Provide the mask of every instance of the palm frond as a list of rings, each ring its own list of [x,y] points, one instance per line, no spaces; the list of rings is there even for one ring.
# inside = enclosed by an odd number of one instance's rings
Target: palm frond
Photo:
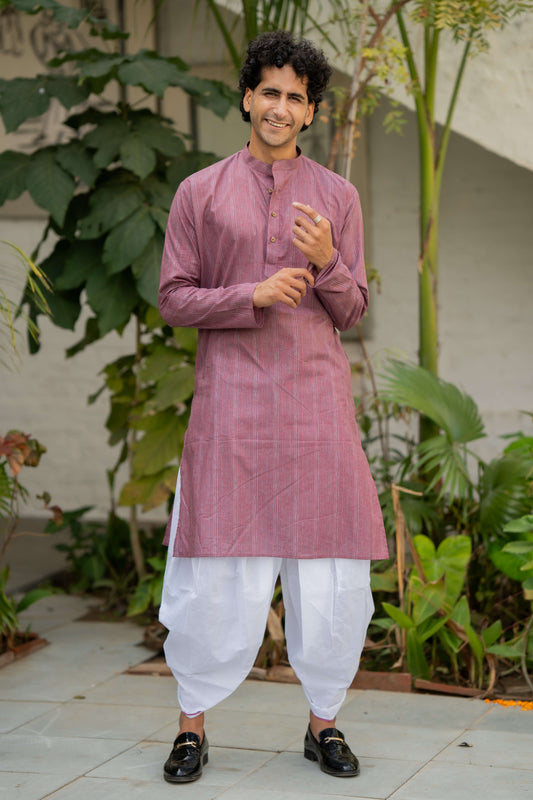
[[[453,384],[443,380],[418,365],[393,359],[386,366],[381,376],[383,380],[382,396],[389,400],[411,408],[432,420],[445,434],[449,441],[456,443],[467,443],[485,436],[484,425],[475,402],[470,396],[460,390]]]
[[[517,452],[511,452],[491,461],[483,468],[479,484],[480,490],[480,519],[482,531],[485,537],[489,534],[501,534],[505,525],[510,521],[531,512],[533,505],[533,499],[530,494],[528,482],[528,471],[530,467],[530,459]]]
[[[473,484],[468,473],[465,455],[461,446],[450,440],[444,434],[431,438],[420,444],[417,449],[419,456],[419,468],[423,473],[432,475],[432,479],[428,488],[433,489],[439,486],[438,497],[448,494],[451,499],[462,499],[467,497]]]

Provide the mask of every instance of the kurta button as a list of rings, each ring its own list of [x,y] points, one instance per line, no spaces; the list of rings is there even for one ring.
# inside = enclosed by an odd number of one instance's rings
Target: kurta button
[[[270,240],[273,244],[276,240],[275,237],[272,236],[270,239]]]
[[[276,217],[277,215],[275,211],[274,210],[271,214],[272,217]]]
[[[272,194],[273,192],[273,188],[269,188],[268,191],[269,194]]]

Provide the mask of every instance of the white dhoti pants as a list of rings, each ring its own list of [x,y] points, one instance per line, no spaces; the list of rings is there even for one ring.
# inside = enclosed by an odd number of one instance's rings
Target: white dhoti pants
[[[178,683],[178,701],[181,709],[187,716],[195,716],[209,709],[230,695],[249,674],[263,640],[269,608],[278,574],[281,578],[285,611],[285,631],[289,661],[300,681],[312,712],[321,719],[333,720],[340,708],[358,667],[366,633],[374,608],[370,587],[370,561],[328,558],[299,560],[263,557],[183,558],[172,556],[178,514],[174,508],[159,619],[169,631],[165,646],[166,661]]]

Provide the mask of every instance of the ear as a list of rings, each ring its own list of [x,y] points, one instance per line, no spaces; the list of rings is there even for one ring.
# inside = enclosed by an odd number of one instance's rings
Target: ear
[[[250,88],[246,88],[245,93],[243,99],[243,107],[246,112],[249,112],[251,107],[251,100],[253,93],[253,92]]]
[[[313,119],[314,115],[315,103],[311,101],[308,106],[304,123],[307,127],[308,126],[310,125]]]

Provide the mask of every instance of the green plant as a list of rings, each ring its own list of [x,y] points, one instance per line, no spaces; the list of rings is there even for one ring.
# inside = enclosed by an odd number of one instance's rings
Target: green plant
[[[533,2],[502,0],[489,0],[481,2],[457,2],[453,0],[416,0],[410,16],[411,22],[422,28],[424,45],[420,61],[412,44],[405,9],[398,9],[396,15],[402,41],[405,48],[405,59],[411,79],[411,90],[415,105],[420,157],[420,209],[418,270],[419,276],[419,364],[430,372],[438,374],[438,334],[437,315],[438,293],[438,249],[440,194],[453,117],[469,57],[473,53],[488,49],[488,33],[502,28],[519,15],[533,9]],[[443,127],[438,128],[435,113],[436,88],[439,71],[439,51],[442,39],[446,35],[451,36],[462,52],[455,75]],[[434,435],[434,426],[423,417],[421,423],[421,438],[425,439]]]
[[[382,392],[359,405],[365,446],[369,448],[388,532],[396,531],[395,568],[388,562],[375,568],[372,579],[378,605],[387,613],[375,618],[371,634],[374,644],[367,654],[374,663],[389,666],[405,659],[412,674],[465,681],[475,686],[492,687],[500,673],[509,668],[509,661],[529,662],[531,643],[531,613],[526,595],[516,590],[516,582],[528,580],[531,574],[529,530],[516,528],[521,544],[511,544],[513,526],[527,524],[533,493],[533,438],[520,433],[507,437],[508,443],[501,454],[487,463],[472,450],[472,443],[484,435],[484,426],[475,402],[458,388],[416,365],[395,360],[383,367]],[[437,426],[436,436],[416,445],[411,428],[412,414],[423,413]],[[446,596],[446,588],[461,574],[461,596]],[[405,584],[406,541],[412,558]],[[514,522],[522,514],[524,522]]]
[[[84,305],[90,311],[83,338],[66,353],[71,357],[112,331],[132,336],[132,355],[106,367],[106,387],[111,391],[111,409],[108,421],[112,444],[122,444],[117,463],[110,474],[113,479],[119,463],[128,462],[130,476],[119,500],[130,506],[130,539],[137,575],[142,578],[145,568],[137,516],[137,502],[149,509],[165,501],[173,490],[182,438],[192,394],[192,346],[189,334],[174,332],[164,324],[156,309],[160,263],[168,213],[177,184],[188,174],[216,160],[213,154],[187,150],[186,136],[178,133],[167,118],[151,109],[170,86],[181,89],[223,119],[237,95],[221,83],[194,77],[180,58],[164,58],[147,49],[128,55],[120,43],[128,34],[91,17],[87,11],[74,10],[52,0],[38,4],[15,0],[3,4],[31,14],[45,9],[74,28],[88,19],[92,36],[99,36],[105,49],[95,47],[61,54],[49,63],[52,72],[27,79],[0,80],[0,111],[7,132],[15,131],[24,120],[45,113],[53,97],[68,111],[77,108],[62,124],[66,142],[36,149],[31,155],[10,151],[0,154],[0,204],[27,191],[50,216],[34,259],[50,236],[56,241],[52,253],[38,264],[54,292],[46,295],[54,324],[72,331]],[[33,325],[37,325],[41,310],[29,292],[23,300]],[[131,87],[144,94],[135,104],[128,102]],[[39,344],[29,343],[33,352]]]
[[[40,458],[45,449],[37,440],[22,432],[12,430],[4,437],[0,437],[0,621],[0,651],[12,648],[19,633],[19,624],[18,615],[36,601],[50,594],[48,589],[35,589],[25,593],[19,601],[7,594],[7,584],[10,572],[8,566],[3,564],[9,544],[16,534],[16,528],[19,517],[20,503],[27,500],[28,492],[21,484],[19,478],[23,466],[37,467],[39,463]],[[52,509],[58,514],[60,509]]]
[[[426,679],[435,678],[437,674],[451,676],[457,683],[466,677],[469,683],[479,688],[483,685],[485,661],[490,646],[500,637],[502,630],[501,622],[497,621],[478,635],[473,627],[471,613],[465,591],[468,562],[471,556],[471,539],[464,535],[446,537],[437,548],[427,536],[414,536],[411,544],[413,563],[400,608],[386,602],[382,604],[383,608],[405,635],[399,637],[401,659],[405,656],[409,672],[414,676]]]
[[[86,515],[92,508],[87,506],[63,513],[60,520],[49,522],[45,533],[52,534],[68,530],[70,540],[56,545],[56,549],[65,554],[68,567],[68,587],[70,591],[93,594],[103,599],[99,610],[117,615],[124,614],[146,580],[147,575],[139,582],[130,545],[129,523],[111,511],[106,522],[85,520]],[[140,544],[148,566],[152,569],[152,560],[158,561],[163,535],[162,526],[154,525],[140,530]]]
[[[241,0],[241,9],[240,14],[235,14],[231,23],[229,17],[222,12],[215,0],[196,0],[196,8],[203,4],[214,19],[225,43],[234,69],[238,73],[240,69],[247,44],[261,33],[280,29],[293,31],[303,35],[308,24],[314,27],[319,27],[310,12],[310,0]]]

